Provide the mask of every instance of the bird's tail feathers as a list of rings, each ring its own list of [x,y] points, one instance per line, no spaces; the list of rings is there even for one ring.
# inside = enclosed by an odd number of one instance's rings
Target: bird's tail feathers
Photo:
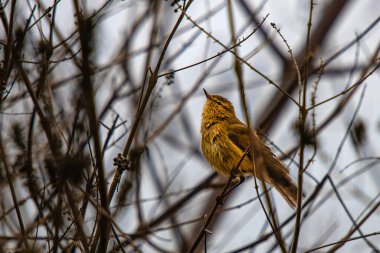
[[[289,172],[287,168],[279,161],[275,157],[271,157],[270,161],[266,163],[267,167],[268,179],[269,183],[274,186],[277,190],[289,204],[291,207],[295,208],[297,205],[297,187],[289,176]]]
[[[289,175],[289,171],[287,167],[282,164],[274,155],[271,151],[269,147],[259,138],[256,132],[252,132],[252,147],[255,158],[256,168],[257,166],[258,170],[256,170],[257,175],[260,180],[264,179],[266,181],[276,188],[278,191],[284,198],[293,208],[297,206],[297,187],[292,180]]]
[[[284,178],[283,180],[279,181],[272,181],[271,183],[276,189],[283,197],[293,209],[294,208],[297,206],[297,188],[294,184],[290,178]]]

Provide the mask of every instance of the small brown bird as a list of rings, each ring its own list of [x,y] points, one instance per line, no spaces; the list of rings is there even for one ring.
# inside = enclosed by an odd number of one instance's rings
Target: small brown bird
[[[269,148],[259,137],[256,132],[251,130],[236,117],[233,105],[230,101],[221,96],[208,94],[206,90],[204,90],[207,99],[203,107],[201,125],[201,132],[202,138],[201,143],[201,147],[203,154],[212,167],[218,174],[229,177],[233,168],[237,165],[247,147],[251,145],[252,151],[243,160],[239,168],[240,176],[254,174],[254,168],[256,168],[256,177],[260,180],[268,183],[275,187],[292,207],[295,207],[297,202],[297,188],[290,177],[288,168],[283,165],[274,155]]]

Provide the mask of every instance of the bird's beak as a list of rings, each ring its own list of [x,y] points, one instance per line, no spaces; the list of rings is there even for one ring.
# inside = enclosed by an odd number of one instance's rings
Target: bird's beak
[[[210,100],[211,96],[204,88],[203,90],[208,100],[209,98]]]

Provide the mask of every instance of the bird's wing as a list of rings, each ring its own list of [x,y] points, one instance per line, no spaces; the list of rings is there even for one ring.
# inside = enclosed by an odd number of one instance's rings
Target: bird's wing
[[[259,137],[256,132],[252,131],[242,123],[238,122],[229,126],[228,132],[228,136],[232,143],[234,143],[243,153],[250,143],[254,156],[254,161],[256,169],[256,175],[260,180],[268,182],[275,187],[292,207],[296,206],[297,196],[297,189],[290,177],[288,168],[283,165],[274,155],[270,149]],[[249,154],[249,158],[252,159],[251,152]]]
[[[228,125],[228,137],[234,145],[236,145],[243,153],[251,143],[250,138],[250,131],[247,126],[240,122]],[[247,156],[251,159],[252,159],[251,153],[249,152]]]

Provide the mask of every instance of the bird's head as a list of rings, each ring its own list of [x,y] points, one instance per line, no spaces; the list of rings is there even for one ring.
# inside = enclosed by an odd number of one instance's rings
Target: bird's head
[[[203,90],[204,92],[206,97],[206,101],[203,108],[202,116],[205,117],[235,117],[235,113],[234,108],[231,102],[227,99],[221,96],[217,95],[212,95],[208,93],[204,88]]]

